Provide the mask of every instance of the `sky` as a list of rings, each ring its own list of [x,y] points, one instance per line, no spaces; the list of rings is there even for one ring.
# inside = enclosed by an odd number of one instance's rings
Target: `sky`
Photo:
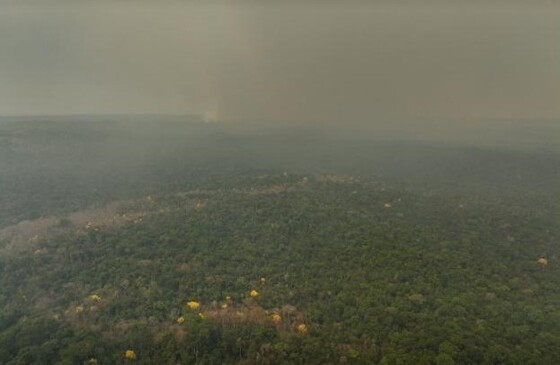
[[[151,113],[182,114],[205,113],[209,119],[222,121],[253,120],[266,122],[315,123],[383,123],[394,120],[437,118],[456,120],[493,118],[560,119],[560,6],[548,1],[412,1],[408,2],[296,1],[130,1],[0,0],[0,115]]]

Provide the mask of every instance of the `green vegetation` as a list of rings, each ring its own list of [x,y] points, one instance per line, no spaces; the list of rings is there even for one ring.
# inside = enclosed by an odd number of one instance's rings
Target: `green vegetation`
[[[489,159],[480,158],[480,170],[457,174],[461,166],[401,176],[411,168],[355,176],[323,173],[327,168],[318,164],[314,170],[283,173],[277,160],[265,174],[259,165],[224,172],[212,159],[183,155],[145,176],[144,184],[129,182],[140,176],[131,171],[104,170],[101,162],[92,163],[95,173],[116,173],[119,178],[105,180],[99,175],[88,185],[81,185],[87,198],[58,199],[59,190],[31,175],[34,169],[20,172],[5,158],[1,177],[16,181],[1,199],[12,206],[15,218],[4,208],[0,236],[0,364],[474,364],[560,364],[560,271],[557,259],[560,234],[560,200],[550,198],[559,188],[553,183],[557,176],[540,167],[558,167],[558,158],[551,153],[531,163],[524,153],[480,151],[516,168],[508,171],[497,166],[501,179],[482,174]],[[27,216],[27,207],[34,205],[18,192],[22,181],[44,194],[35,213]],[[80,191],[73,183],[89,180],[82,176],[58,187],[70,194]],[[168,180],[170,170],[184,163],[185,179]],[[26,164],[35,163],[13,148],[10,156]],[[74,155],[59,158],[74,167]],[[521,172],[541,172],[533,180]],[[87,167],[71,172],[64,168],[65,174],[82,174]],[[111,164],[135,167],[122,160]],[[453,171],[445,176],[436,175],[437,171]],[[547,266],[536,260],[547,258]],[[24,217],[30,222],[16,224]],[[472,180],[460,181],[467,174]]]

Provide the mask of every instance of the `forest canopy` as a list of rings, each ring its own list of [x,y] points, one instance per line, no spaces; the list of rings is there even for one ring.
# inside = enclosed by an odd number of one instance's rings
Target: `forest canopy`
[[[402,142],[387,143],[334,141],[328,147],[309,136],[299,137],[308,147],[339,152],[348,165],[307,155],[292,169],[284,169],[293,156],[278,153],[285,141],[276,134],[252,136],[195,124],[169,125],[184,134],[160,146],[150,127],[138,128],[132,142],[118,134],[119,124],[88,123],[71,126],[48,122],[30,130],[27,123],[4,124],[0,171],[3,184],[0,235],[0,364],[340,364],[551,364],[560,363],[560,279],[557,258],[560,203],[549,196],[558,194],[557,173],[560,159],[556,153]],[[212,155],[200,145],[212,143]]]

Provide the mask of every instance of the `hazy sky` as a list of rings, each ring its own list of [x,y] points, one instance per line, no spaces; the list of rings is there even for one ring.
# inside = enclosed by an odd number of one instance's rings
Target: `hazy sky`
[[[367,123],[383,120],[425,117],[466,118],[560,118],[560,7],[547,5],[547,1],[475,2],[465,6],[459,2],[418,1],[398,6],[377,2],[368,4],[348,1],[251,2],[110,1],[30,1],[0,0],[0,114],[135,113],[187,113],[208,112],[220,119],[244,119],[319,122],[344,122],[351,119]]]

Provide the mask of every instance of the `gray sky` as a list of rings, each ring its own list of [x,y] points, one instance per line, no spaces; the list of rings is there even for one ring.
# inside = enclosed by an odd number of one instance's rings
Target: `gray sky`
[[[477,2],[465,5],[460,2],[417,1],[397,6],[382,2],[290,2],[270,1],[257,2],[99,1],[30,1],[0,0],[0,114],[145,113],[190,113],[207,112],[221,120],[245,119],[294,122],[346,122],[351,119],[369,124],[379,120],[437,117],[456,119],[485,118],[560,118],[560,8],[545,1]]]

